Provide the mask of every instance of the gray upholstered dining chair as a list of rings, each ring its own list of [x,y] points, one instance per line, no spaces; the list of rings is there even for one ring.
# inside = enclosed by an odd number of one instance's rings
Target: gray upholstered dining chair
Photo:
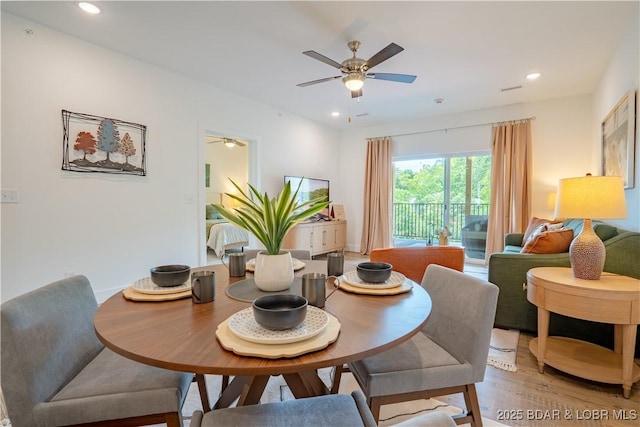
[[[337,394],[256,405],[224,409],[220,409],[204,414],[200,411],[194,412],[190,426],[195,427],[238,426],[249,427],[324,426],[348,426],[352,427],[359,426],[373,427],[377,425],[360,391],[355,391],[350,394]],[[394,425],[398,427],[447,427],[456,425],[448,414],[437,412],[427,413]]]
[[[393,270],[403,274],[408,278],[418,283],[422,281],[427,267],[432,264],[435,264],[461,271],[464,269],[465,252],[464,248],[455,246],[426,246],[422,247],[402,247],[380,248],[371,250],[370,255],[370,261],[375,262],[384,262],[392,264]],[[335,366],[331,393],[337,393],[342,373],[349,370],[348,365]]]
[[[340,427],[347,426],[354,427],[358,426],[375,427],[376,423],[361,392],[356,391],[351,394],[335,394],[269,403],[214,410],[203,415],[199,410],[194,413],[189,426],[193,427],[234,426],[253,427],[319,426],[328,427],[333,426]]]
[[[426,270],[422,284],[432,298],[433,308],[427,324],[421,332],[398,346],[374,356],[347,364],[366,396],[374,418],[378,421],[381,405],[458,393],[463,393],[467,411],[465,416],[455,418],[457,424],[470,423],[474,426],[482,426],[480,410],[474,383],[483,382],[497,302],[498,288],[494,284],[433,263]]]
[[[311,260],[311,255],[309,250],[295,249],[283,249],[283,250],[290,252],[292,257],[301,260]],[[265,249],[245,249],[244,252],[246,255],[246,261],[256,257],[257,253]]]
[[[14,427],[82,425],[125,426],[165,423],[171,427],[182,426],[181,410],[194,374],[176,372],[145,365],[123,357],[104,347],[95,334],[93,320],[98,305],[88,279],[82,275],[57,281],[3,303],[0,307],[1,327],[1,385],[10,419]]]

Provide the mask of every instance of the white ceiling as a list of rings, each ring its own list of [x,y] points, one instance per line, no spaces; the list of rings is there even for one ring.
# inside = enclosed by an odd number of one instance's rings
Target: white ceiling
[[[638,19],[639,1],[500,2],[398,1],[219,2],[215,1],[183,2],[119,2],[96,1],[103,13],[92,17],[81,11],[75,2],[2,2],[2,10],[130,56],[339,129],[467,111],[510,104],[591,93],[631,19]],[[302,54],[306,50],[314,50],[338,62],[352,56],[345,43],[353,39],[363,42],[357,56],[367,59],[393,41],[406,49],[371,71],[418,75],[413,84],[366,80],[361,101],[354,100],[339,79],[300,89],[295,84],[340,74],[336,69]],[[543,72],[543,76],[535,82],[526,81],[525,75],[533,71]],[[520,85],[521,89],[503,92],[499,89]],[[328,114],[335,109],[343,115],[336,119]],[[436,104],[435,98],[444,98],[444,103]]]

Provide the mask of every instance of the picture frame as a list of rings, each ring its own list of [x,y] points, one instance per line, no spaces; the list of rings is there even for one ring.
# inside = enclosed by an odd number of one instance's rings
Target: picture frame
[[[77,172],[92,172],[146,176],[146,129],[145,125],[99,116],[62,110],[63,134],[63,155],[62,170]]]
[[[635,184],[635,108],[635,90],[628,91],[612,110],[604,119],[601,126],[602,132],[602,176],[621,176],[624,181],[624,189],[634,188]]]

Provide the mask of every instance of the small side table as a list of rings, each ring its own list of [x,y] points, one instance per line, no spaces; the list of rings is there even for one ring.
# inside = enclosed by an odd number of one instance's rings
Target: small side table
[[[622,384],[624,397],[630,398],[632,384],[640,380],[640,367],[634,361],[634,351],[638,324],[640,324],[640,280],[611,273],[604,272],[599,280],[588,280],[574,278],[571,268],[559,267],[538,267],[530,270],[527,274],[527,300],[538,307],[538,338],[531,339],[530,350],[537,359],[539,372],[543,373],[545,364],[578,377],[600,382],[614,384]],[[611,324],[615,324],[614,351],[591,343],[569,338],[548,336],[550,311],[556,313],[575,318]]]

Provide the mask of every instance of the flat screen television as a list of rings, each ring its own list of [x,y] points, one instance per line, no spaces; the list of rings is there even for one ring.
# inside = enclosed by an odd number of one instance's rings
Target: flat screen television
[[[330,201],[329,194],[330,196],[330,189],[329,180],[309,178],[308,177],[290,176],[286,175],[284,178],[284,183],[290,182],[292,192],[295,192],[301,182],[299,193],[298,191],[298,202],[303,203],[318,197],[322,197],[326,201]],[[320,217],[328,217],[329,209],[327,208],[318,215],[319,218],[311,218],[314,219],[320,219]]]

